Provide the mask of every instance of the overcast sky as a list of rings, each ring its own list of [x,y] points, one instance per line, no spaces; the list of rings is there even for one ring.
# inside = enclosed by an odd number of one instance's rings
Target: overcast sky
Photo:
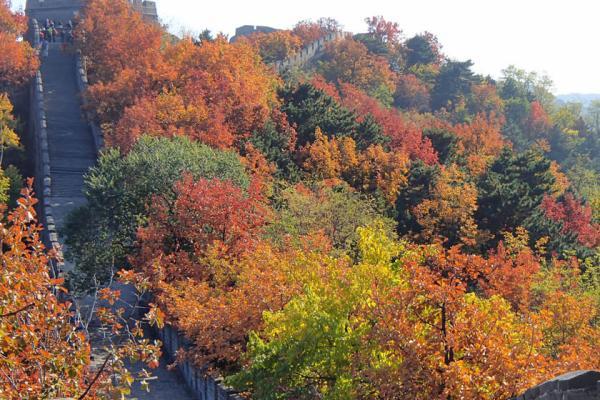
[[[382,14],[386,19],[398,22],[407,36],[427,30],[437,35],[444,47],[445,54],[458,60],[473,59],[477,72],[497,77],[502,69],[511,64],[529,70],[547,73],[555,81],[555,93],[600,93],[600,51],[597,43],[600,38],[600,2],[596,0],[347,0],[300,0],[296,1],[274,0],[239,0],[217,1],[183,0],[157,0],[159,14],[175,34],[185,30],[197,33],[206,27],[214,32],[223,32],[232,35],[236,27],[242,25],[265,25],[280,28],[290,28],[299,20],[332,17],[340,21],[347,31],[356,32],[365,31],[364,17]],[[24,4],[25,0],[12,0],[16,7]]]

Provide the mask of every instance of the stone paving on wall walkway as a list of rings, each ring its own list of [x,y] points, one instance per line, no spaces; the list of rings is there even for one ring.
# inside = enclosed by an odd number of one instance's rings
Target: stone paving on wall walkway
[[[81,100],[76,81],[76,62],[74,54],[65,54],[61,49],[60,43],[51,43],[49,51],[49,55],[42,63],[41,71],[44,84],[44,106],[47,118],[47,128],[50,163],[51,189],[50,203],[58,232],[64,228],[65,218],[71,211],[85,204],[86,200],[83,193],[84,175],[96,162],[96,153],[94,141],[88,124],[85,120],[81,107]],[[130,398],[142,400],[191,400],[192,396],[188,392],[185,384],[177,372],[167,370],[167,361],[163,358],[159,367],[151,373],[158,378],[150,382],[150,392],[143,391],[139,384],[134,385]],[[137,371],[144,366],[134,364],[132,371]],[[67,263],[65,267],[66,273],[73,268]],[[59,237],[60,242],[64,245],[64,237]],[[96,352],[96,361],[102,356]]]

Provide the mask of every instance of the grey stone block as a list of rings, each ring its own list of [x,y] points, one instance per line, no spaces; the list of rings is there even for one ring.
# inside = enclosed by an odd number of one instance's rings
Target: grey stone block
[[[597,385],[597,383],[600,379],[600,372],[596,371],[576,371],[559,376],[553,381],[557,382],[557,389],[564,391],[578,389],[594,389]]]
[[[600,399],[600,371],[574,371],[558,377],[528,390],[522,395],[513,400],[585,400]]]

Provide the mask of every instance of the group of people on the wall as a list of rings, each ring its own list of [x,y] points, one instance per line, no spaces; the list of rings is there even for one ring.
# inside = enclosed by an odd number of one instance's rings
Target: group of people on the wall
[[[56,21],[47,18],[42,25],[40,23],[40,53],[43,58],[47,58],[50,44],[59,42],[62,43],[63,50],[65,50],[67,45],[73,43],[74,38],[73,34],[74,24],[70,19],[66,24],[61,21]]]

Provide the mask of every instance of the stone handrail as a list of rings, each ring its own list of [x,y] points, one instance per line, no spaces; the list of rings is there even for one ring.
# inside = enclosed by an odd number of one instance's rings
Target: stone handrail
[[[184,379],[189,389],[196,398],[204,400],[242,400],[243,398],[232,389],[223,385],[222,380],[213,378],[203,373],[190,362],[186,361],[177,363],[177,367]],[[183,335],[170,325],[166,325],[161,329],[154,328],[156,334],[163,344],[163,352],[174,360],[178,351],[190,349],[190,342]]]
[[[86,65],[84,58],[80,52],[78,52],[76,63],[76,77],[79,90],[82,97],[82,103],[90,129],[92,133],[97,154],[99,155],[104,146],[104,137],[102,131],[94,121],[93,116],[90,110],[89,103],[85,95],[88,88],[88,81]]]

